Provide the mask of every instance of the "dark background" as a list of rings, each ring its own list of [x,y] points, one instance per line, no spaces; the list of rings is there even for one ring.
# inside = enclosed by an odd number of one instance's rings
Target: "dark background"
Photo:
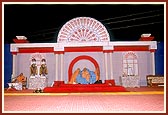
[[[139,40],[141,34],[146,33],[151,33],[155,37],[155,41],[164,41],[164,4],[4,4],[4,43],[12,43],[14,38],[18,35],[22,36],[26,36],[30,42],[36,42],[34,43],[45,42],[56,42],[58,33],[62,26],[68,21],[74,18],[84,16],[94,18],[102,23],[106,27],[108,32],[109,32],[111,41],[134,41]]]

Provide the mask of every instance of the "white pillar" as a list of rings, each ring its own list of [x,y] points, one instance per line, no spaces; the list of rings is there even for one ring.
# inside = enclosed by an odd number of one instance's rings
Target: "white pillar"
[[[113,71],[112,58],[112,52],[108,53],[110,54],[110,69],[111,79],[113,79]]]
[[[105,51],[104,55],[105,63],[105,72],[106,80],[108,80],[108,67],[107,63],[108,65],[107,60],[107,53]]]
[[[152,74],[155,75],[155,56],[154,52],[151,52],[152,58]]]
[[[60,54],[61,58],[61,65],[60,63],[61,67],[61,74],[60,72],[61,76],[60,74],[61,78],[61,81],[63,81],[63,77],[64,67],[63,69],[64,61],[64,54]]]
[[[55,72],[55,80],[58,81],[58,54],[55,54],[56,65]]]
[[[11,78],[12,80],[15,76],[16,78],[16,68],[15,70],[16,66],[16,54],[13,54],[13,61],[12,70],[12,74]]]

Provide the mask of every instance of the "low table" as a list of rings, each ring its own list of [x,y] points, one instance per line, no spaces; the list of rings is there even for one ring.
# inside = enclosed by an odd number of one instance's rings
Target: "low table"
[[[125,87],[140,87],[139,78],[139,76],[127,76],[123,77],[119,77],[121,78],[121,85]]]
[[[47,81],[48,83],[47,77],[43,76],[44,77],[36,76],[30,76],[30,77],[28,81],[28,89],[45,89],[43,88],[47,87],[47,83],[48,85]]]
[[[156,87],[160,85],[162,85],[163,87],[164,83],[164,76],[152,75],[148,75],[146,76],[147,82],[147,86],[150,87]]]

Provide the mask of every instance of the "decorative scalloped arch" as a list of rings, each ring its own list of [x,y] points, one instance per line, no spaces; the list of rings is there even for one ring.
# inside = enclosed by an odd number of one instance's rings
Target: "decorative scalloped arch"
[[[78,17],[71,20],[64,24],[60,31],[59,31],[58,35],[57,42],[93,42],[91,41],[97,42],[110,41],[109,33],[107,31],[104,25],[95,19],[88,17]]]

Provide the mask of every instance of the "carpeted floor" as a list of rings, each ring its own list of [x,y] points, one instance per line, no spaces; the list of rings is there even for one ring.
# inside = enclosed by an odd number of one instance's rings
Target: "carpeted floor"
[[[164,92],[163,87],[151,88],[146,87],[143,87],[139,88],[126,88],[131,92],[118,92],[112,93],[108,92],[90,93],[56,93],[52,94],[48,93],[32,93],[32,90],[28,90],[16,91],[14,92],[10,91],[10,92],[5,90],[2,109],[4,113],[46,113],[99,113],[125,113],[129,112],[131,113],[148,112],[155,113],[164,113],[165,111],[165,103]]]
[[[13,112],[11,113],[18,112],[41,112],[66,113],[100,113],[129,112],[154,112],[152,111],[163,112],[164,110],[164,97],[162,94],[144,95],[89,95],[85,95],[81,94],[83,95],[53,95],[47,96],[43,95],[39,96],[26,96],[22,95],[16,96],[5,96],[4,99],[4,111],[7,112]]]

